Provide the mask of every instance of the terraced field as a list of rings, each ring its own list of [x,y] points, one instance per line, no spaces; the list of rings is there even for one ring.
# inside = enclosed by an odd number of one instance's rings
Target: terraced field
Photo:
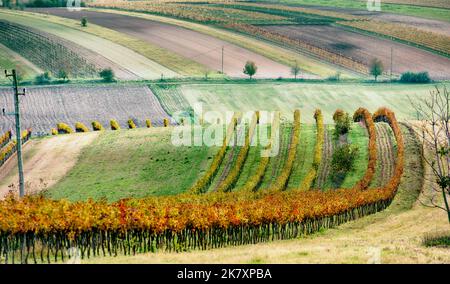
[[[169,117],[149,88],[145,86],[131,86],[98,85],[81,87],[73,86],[43,87],[35,87],[27,88],[27,96],[21,99],[22,128],[32,127],[35,132],[49,133],[60,121],[66,123],[73,127],[76,122],[81,122],[90,127],[92,121],[99,121],[105,128],[109,128],[110,120],[115,118],[122,127],[126,127],[128,119],[136,119],[140,127],[144,126],[145,119],[150,119],[155,126],[162,125],[164,119]],[[5,107],[8,111],[13,109],[13,97],[10,88],[0,88],[0,106]],[[13,116],[0,116],[0,132],[14,128]]]
[[[386,39],[379,38],[349,31],[336,26],[323,26],[284,25],[282,26],[264,26],[267,30],[281,34],[297,40],[304,41],[316,46],[335,51],[364,63],[368,66],[374,58],[380,59],[385,67],[386,72],[390,73],[391,51],[392,47],[392,58],[393,64],[392,72],[397,75],[408,71],[415,72],[419,72],[428,71],[432,78],[438,80],[450,79],[450,59],[411,46]]]
[[[97,64],[110,67],[116,72],[118,77],[122,79],[131,79],[135,78],[152,79],[160,78],[162,73],[166,77],[175,77],[176,73],[166,68],[131,49],[125,46],[107,39],[94,35],[88,30],[82,30],[78,21],[68,22],[59,22],[45,15],[34,15],[30,13],[16,12],[14,11],[0,10],[0,20],[4,20],[31,28],[56,36],[74,44],[80,45],[86,49],[95,54]],[[95,29],[92,25],[89,29]]]
[[[223,67],[224,73],[232,77],[247,77],[241,72],[246,61],[250,60],[256,63],[259,68],[255,78],[267,78],[290,77],[290,68],[240,47],[204,34],[176,26],[149,20],[117,14],[93,12],[94,11],[84,11],[76,13],[70,12],[64,9],[46,9],[39,12],[77,20],[85,16],[93,23],[140,39],[149,43],[171,51],[184,57],[195,61],[201,64],[207,68],[218,72],[222,70],[222,46],[224,49],[224,63]]]

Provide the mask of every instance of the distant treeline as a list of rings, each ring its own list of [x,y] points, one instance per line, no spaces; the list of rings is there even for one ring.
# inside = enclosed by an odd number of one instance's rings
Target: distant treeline
[[[2,7],[8,7],[21,6],[38,8],[49,7],[66,7],[67,5],[68,0],[26,0],[20,1],[17,4],[17,0],[0,0],[0,3],[3,3]],[[84,7],[85,6],[85,2],[81,1],[79,6]]]

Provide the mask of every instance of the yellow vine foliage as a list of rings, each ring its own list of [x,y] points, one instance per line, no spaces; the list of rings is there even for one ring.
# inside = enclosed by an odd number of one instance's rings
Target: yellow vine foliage
[[[121,128],[119,124],[116,120],[110,120],[111,131],[112,130],[120,130]]]
[[[146,122],[145,120],[147,128],[151,128],[152,127],[152,123],[150,119],[146,119]]]
[[[96,131],[103,131],[104,129],[104,128],[101,123],[97,121],[93,121],[92,124],[93,130]]]
[[[257,121],[256,115],[254,115],[250,124],[249,128],[248,133],[245,138],[245,142],[243,147],[239,150],[238,156],[232,170],[231,170],[227,176],[218,186],[217,191],[222,192],[230,191],[235,184],[241,172],[243,166],[247,158],[252,138],[253,138],[255,129],[256,129]]]
[[[58,123],[57,126],[58,133],[70,134],[74,133],[74,130],[68,125],[64,123]]]
[[[195,184],[190,188],[189,192],[196,194],[203,193],[210,184],[212,180],[216,174],[222,162],[229,144],[235,131],[237,124],[237,118],[238,120],[237,114],[235,114],[227,128],[227,133],[224,139],[223,145],[222,146],[215,156],[209,168],[203,176],[197,180]]]
[[[244,186],[238,190],[245,191],[255,191],[261,183],[265,173],[270,160],[269,156],[265,155],[260,158],[260,162],[254,174],[249,178]],[[273,119],[271,129],[279,129],[280,124],[279,119],[280,117],[279,112],[276,112]],[[270,144],[265,149],[266,153],[270,153],[275,142],[276,136],[274,131],[272,131],[271,134]]]
[[[129,119],[127,123],[128,123],[129,129],[135,129],[136,127],[136,125],[132,119]]]
[[[6,132],[1,136],[0,137],[0,148],[7,144],[11,139],[12,137],[12,132],[13,131],[9,130]]]
[[[297,149],[300,137],[300,111],[295,109],[294,113],[293,132],[292,130],[291,142],[289,147],[286,161],[282,170],[273,184],[271,189],[276,191],[285,190],[289,179],[292,173],[293,166],[297,155]]]
[[[78,121],[75,125],[76,132],[80,132],[84,133],[85,132],[89,132],[89,130],[83,123],[79,122]]]

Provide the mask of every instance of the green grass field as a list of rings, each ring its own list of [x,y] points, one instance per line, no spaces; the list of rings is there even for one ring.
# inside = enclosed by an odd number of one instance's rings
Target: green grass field
[[[333,123],[332,116],[337,107],[352,114],[358,107],[365,107],[372,112],[383,106],[388,107],[394,111],[399,120],[416,119],[416,113],[410,103],[408,97],[416,101],[436,88],[433,84],[420,85],[402,84],[366,83],[357,84],[347,83],[271,83],[211,84],[187,84],[181,86],[181,92],[191,106],[197,103],[202,103],[204,111],[247,111],[262,110],[271,111],[280,110],[286,117],[291,118],[294,109],[301,109],[303,123],[314,123],[313,113],[316,108],[321,108],[324,115],[324,123]],[[448,85],[440,82],[439,86]]]
[[[109,13],[115,13],[127,15],[160,22],[183,27],[195,31],[206,34],[242,47],[273,60],[292,67],[297,62],[301,69],[309,73],[318,75],[324,78],[335,75],[337,70],[337,67],[323,61],[317,60],[302,54],[281,47],[265,41],[254,38],[228,30],[222,29],[216,27],[204,25],[188,21],[148,14],[126,11],[97,9],[89,8],[94,11],[106,11]],[[341,70],[343,78],[354,78],[360,76],[345,70]]]
[[[217,147],[174,147],[171,142],[171,128],[153,128],[149,129],[123,130],[119,131],[107,131],[103,133],[91,144],[83,150],[75,167],[57,184],[48,190],[47,195],[55,199],[66,198],[73,201],[84,200],[88,198],[98,199],[106,198],[109,202],[128,197],[143,197],[151,195],[165,195],[181,193],[190,187],[194,182],[209,166],[211,159],[217,151]]]
[[[4,46],[0,44],[0,69],[16,69],[22,78],[22,81],[26,81],[32,79],[41,70],[28,61],[22,58],[17,54]],[[0,83],[9,82],[2,73],[0,79]]]
[[[312,167],[313,160],[314,156],[314,150],[316,142],[316,134],[317,132],[315,124],[302,124],[300,130],[300,141],[297,148],[297,157],[294,163],[293,171],[289,180],[288,188],[299,188],[303,180],[308,173]]]

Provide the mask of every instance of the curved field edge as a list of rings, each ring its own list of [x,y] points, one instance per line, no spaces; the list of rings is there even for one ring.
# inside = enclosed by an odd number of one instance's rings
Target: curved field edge
[[[49,15],[45,15],[37,13],[0,10],[1,14],[9,15],[11,17],[21,17],[21,23],[26,23],[28,21],[45,21],[64,28],[74,30],[92,35],[125,47],[134,52],[148,59],[153,61],[153,68],[155,71],[154,77],[158,79],[162,73],[166,77],[176,77],[178,73],[182,75],[202,75],[205,69],[203,66],[193,61],[180,56],[165,49],[155,46],[143,41],[116,31],[92,24],[90,24],[86,27],[81,27],[78,21]]]
[[[106,198],[109,202],[129,197],[140,198],[152,195],[156,196],[177,194],[187,190],[204,171],[209,168],[212,158],[217,151],[217,147],[210,147],[204,146],[200,147],[174,146],[170,142],[172,132],[171,128],[163,128],[159,128],[107,131],[102,132],[95,141],[83,149],[75,166],[65,177],[47,191],[46,195],[53,199],[68,199],[72,201],[78,201],[90,199],[99,200]]]
[[[2,69],[15,69],[19,73],[23,80],[28,80],[33,79],[36,74],[42,73],[42,70],[32,63],[12,50],[1,44],[0,45],[0,65]],[[10,83],[10,81],[1,74],[0,79],[0,83]]]
[[[409,126],[401,125],[405,143],[405,171],[396,196],[390,206],[383,211],[342,225],[336,228],[322,231],[309,236],[304,236],[299,239],[215,249],[207,251],[194,251],[178,253],[161,252],[140,254],[133,256],[101,257],[84,260],[83,263],[245,263],[253,264],[270,263],[367,263],[370,259],[369,253],[372,248],[381,251],[381,263],[446,263],[450,262],[450,256],[445,249],[433,248],[426,248],[421,245],[421,234],[429,231],[430,220],[437,231],[448,228],[444,213],[437,210],[423,207],[416,202],[424,184],[423,175],[424,168],[420,156],[415,154],[420,150],[419,142]]]
[[[166,17],[143,13],[113,9],[88,8],[88,10],[99,12],[113,13],[132,16],[178,26],[209,35],[247,49],[254,52],[280,63],[284,64],[288,66],[294,66],[296,61],[300,65],[301,69],[309,73],[317,75],[325,78],[334,75],[337,67],[326,62],[312,58],[306,55],[301,54],[279,46],[273,43],[221,28],[208,26],[192,22]],[[356,76],[353,72],[350,73],[342,69],[342,78],[353,78]]]

